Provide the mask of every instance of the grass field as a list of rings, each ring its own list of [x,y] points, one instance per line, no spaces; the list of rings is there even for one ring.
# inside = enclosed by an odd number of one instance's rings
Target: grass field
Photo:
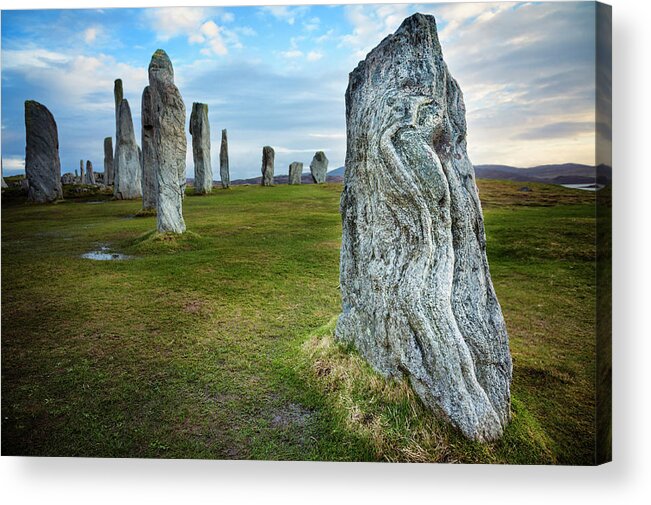
[[[202,197],[186,196],[183,210],[190,233],[179,240],[154,236],[155,217],[133,218],[141,204],[135,201],[90,202],[109,198],[99,195],[48,206],[26,206],[23,196],[2,196],[2,454],[7,455],[259,459],[428,461],[590,464],[594,457],[595,359],[595,232],[594,193],[529,183],[530,192],[518,191],[523,184],[480,180],[492,277],[507,321],[514,363],[513,420],[502,440],[492,444],[471,443],[427,413],[404,383],[384,381],[352,351],[333,342],[332,331],[340,306],[338,283],[340,234],[339,184],[263,187],[241,186]],[[80,256],[103,246],[132,257],[124,261],[91,261]]]

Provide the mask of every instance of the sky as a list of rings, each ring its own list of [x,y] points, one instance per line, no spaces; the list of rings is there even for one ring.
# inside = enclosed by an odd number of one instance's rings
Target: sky
[[[523,167],[568,162],[595,164],[595,5],[591,2],[534,3],[500,2],[496,3],[305,5],[257,7],[170,7],[166,8],[2,11],[2,163],[5,176],[24,171],[25,140],[24,101],[31,98],[47,106],[57,121],[63,174],[79,168],[79,159],[90,159],[96,171],[103,171],[103,138],[115,135],[113,81],[120,77],[132,111],[137,140],[140,145],[140,104],[150,59],[157,47],[165,50],[173,62],[176,83],[185,101],[188,122],[193,102],[208,103],[211,132],[213,173],[218,180],[221,128],[228,129],[231,180],[260,176],[262,146],[271,145],[276,151],[276,174],[286,174],[291,161],[303,161],[306,171],[316,150],[324,150],[330,161],[329,170],[345,164],[345,94],[349,72],[387,35],[394,32],[405,17],[417,12],[435,15],[446,64],[464,92],[467,113],[469,154],[473,164],[504,164]],[[191,139],[186,125],[188,139],[187,176],[193,176]]]

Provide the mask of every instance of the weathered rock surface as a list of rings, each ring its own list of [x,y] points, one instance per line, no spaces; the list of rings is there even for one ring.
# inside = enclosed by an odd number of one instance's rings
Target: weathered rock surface
[[[74,174],[73,174],[69,172],[68,173],[64,173],[61,178],[61,183],[63,184],[70,185],[75,184],[76,180]]]
[[[192,140],[194,167],[194,185],[195,193],[200,194],[206,194],[212,192],[212,177],[210,131],[208,115],[208,105],[203,103],[194,102],[190,118],[189,131],[192,136]]]
[[[314,156],[312,161],[310,165],[310,169],[311,173],[314,183],[318,184],[325,182],[326,178],[327,171],[328,165],[328,159],[323,151],[317,151]]]
[[[157,208],[158,188],[157,172],[154,148],[154,113],[150,87],[146,86],[143,91],[141,105],[141,119],[142,123],[141,136],[141,153],[142,175],[142,196],[143,194],[142,206],[143,210],[153,210]]]
[[[222,188],[226,189],[230,187],[229,159],[228,150],[228,145],[227,130],[222,128],[221,137],[220,160],[220,175]]]
[[[174,84],[174,74],[172,64],[166,52],[160,49],[153,54],[149,67],[149,84],[154,114],[153,136],[154,156],[156,166],[158,189],[157,227],[159,232],[183,233],[186,228],[182,213],[182,206],[185,181],[187,142],[185,132],[186,109],[179,90]]]
[[[5,180],[4,181],[4,177],[2,177],[1,180],[1,188],[8,188],[8,186]]]
[[[86,168],[85,183],[90,185],[94,185],[95,183],[95,175],[93,169],[92,162],[88,159],[86,163]]]
[[[80,159],[80,177],[79,182],[80,184],[84,184],[86,183],[86,179],[84,169],[84,160],[82,159]]]
[[[61,172],[57,126],[54,118],[50,111],[43,105],[35,101],[27,100],[25,104],[26,145],[25,171],[28,182],[28,201],[36,203],[48,203],[62,198]]]
[[[114,161],[114,155],[113,150],[112,137],[106,137],[104,140],[104,184],[109,185],[113,185]]]
[[[275,152],[273,148],[269,146],[263,147],[262,162],[262,175],[261,186],[272,186],[273,184],[274,166]]]
[[[289,167],[289,171],[288,184],[301,184],[301,181],[303,169],[303,162],[292,162]]]
[[[465,108],[461,91],[444,62],[433,17],[416,14],[406,19],[396,33],[385,38],[350,75],[346,96],[347,148],[341,208],[343,229],[340,270],[343,310],[336,327],[337,339],[352,343],[377,371],[389,377],[407,377],[418,396],[431,409],[442,414],[471,439],[490,440],[500,437],[510,417],[510,385],[512,370],[507,331],[489,273],[483,219],[473,168],[466,152]]]
[[[120,109],[121,103],[124,97],[123,94],[123,85],[121,79],[116,79],[114,82],[114,93],[115,115],[116,126],[115,131],[114,159],[113,178],[113,182],[115,187],[119,170],[118,167],[118,158],[117,154],[118,146],[118,140],[120,136],[119,132],[120,114]]]
[[[120,104],[119,115],[118,137],[114,162],[115,173],[114,176],[114,196],[118,199],[133,199],[141,197],[141,169],[139,151],[135,136],[129,102],[124,98]]]

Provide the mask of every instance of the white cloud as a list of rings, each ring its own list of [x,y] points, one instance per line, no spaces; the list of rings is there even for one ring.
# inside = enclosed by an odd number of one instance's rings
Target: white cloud
[[[96,39],[99,33],[100,29],[97,27],[93,26],[86,29],[83,33],[84,41],[88,44],[92,44]]]
[[[309,7],[305,6],[266,6],[259,8],[261,12],[270,14],[277,19],[286,22],[291,25],[294,25],[295,21],[306,13]]]
[[[310,51],[307,55],[308,62],[309,61],[316,61],[320,60],[323,56],[323,53],[316,51]]]
[[[225,12],[219,16],[222,22],[226,23],[230,23],[234,21],[235,19],[235,17],[233,13],[229,12]]]
[[[319,29],[320,23],[320,19],[317,17],[313,17],[303,24],[303,28],[304,30],[309,32],[314,31]]]
[[[289,49],[291,50],[279,52],[282,57],[291,59],[298,58],[302,57],[304,53],[301,51],[297,49]]]
[[[24,170],[24,166],[25,162],[24,158],[10,157],[6,157],[8,158],[2,157],[2,166],[3,170]]]

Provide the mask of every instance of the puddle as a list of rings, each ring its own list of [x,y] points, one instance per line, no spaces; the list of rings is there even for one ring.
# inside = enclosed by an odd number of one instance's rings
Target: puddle
[[[87,204],[101,204],[106,203],[106,200],[102,200],[100,201],[92,201],[84,202]]]
[[[115,260],[115,261],[131,259],[131,256],[126,255],[119,253],[111,252],[108,246],[101,246],[97,251],[91,251],[81,255],[82,258],[87,259],[99,261],[110,261]]]

